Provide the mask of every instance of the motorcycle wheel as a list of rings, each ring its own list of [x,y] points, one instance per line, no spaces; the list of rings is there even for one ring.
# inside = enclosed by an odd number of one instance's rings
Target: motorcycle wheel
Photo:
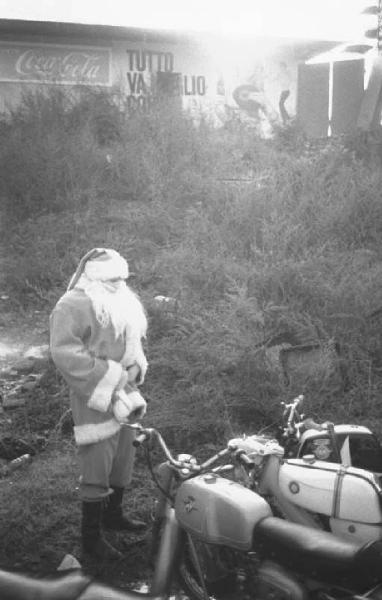
[[[186,534],[182,554],[179,560],[178,569],[178,577],[180,586],[192,600],[240,600],[240,593],[237,587],[237,575],[235,570],[229,569],[226,565],[230,563],[231,555],[230,549],[201,543],[194,538],[190,534]]]
[[[197,552],[201,555],[208,555],[207,546],[194,540],[190,535],[186,534],[177,563],[177,576],[178,584],[182,591],[187,594],[187,600],[217,600],[218,596],[212,594],[212,590],[207,591],[206,584],[207,577],[206,572],[207,568],[204,560],[202,568],[200,559],[196,559],[193,549],[197,543]],[[163,526],[163,520],[159,518],[154,520],[152,529],[151,546],[149,556],[149,561],[152,567],[155,568],[156,557],[159,549]]]

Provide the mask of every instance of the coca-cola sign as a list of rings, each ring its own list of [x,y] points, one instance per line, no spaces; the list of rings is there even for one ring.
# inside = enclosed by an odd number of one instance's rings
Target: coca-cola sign
[[[110,66],[111,58],[109,48],[79,46],[38,44],[0,44],[0,81],[17,82],[32,82],[66,84],[77,85],[75,84],[106,86],[110,85]]]

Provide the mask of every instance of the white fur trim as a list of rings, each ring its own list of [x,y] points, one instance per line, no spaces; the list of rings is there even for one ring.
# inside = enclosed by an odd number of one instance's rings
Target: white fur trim
[[[121,425],[113,418],[102,423],[94,424],[89,424],[74,426],[74,434],[75,440],[78,445],[84,445],[101,441],[111,437],[121,429]]]
[[[116,251],[108,250],[106,255],[102,255],[99,259],[90,260],[85,264],[84,273],[91,281],[98,280],[105,281],[116,278],[127,279],[129,275],[128,264],[124,258],[118,253]]]
[[[122,372],[122,368],[121,364],[111,360],[107,360],[108,368],[103,378],[99,381],[88,402],[88,407],[102,412],[106,412],[110,406],[112,395],[116,387],[120,380]]]

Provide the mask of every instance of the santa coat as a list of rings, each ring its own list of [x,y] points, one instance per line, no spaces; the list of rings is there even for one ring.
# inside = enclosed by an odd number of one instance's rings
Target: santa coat
[[[118,336],[111,322],[104,327],[98,323],[89,297],[80,289],[72,289],[64,294],[55,307],[50,317],[50,346],[52,359],[69,386],[71,406],[74,423],[74,434],[76,443],[80,445],[93,443],[109,438],[120,430],[121,424],[114,418],[111,408],[111,402],[114,391],[120,380],[123,369],[133,364],[138,358],[142,358],[143,352],[140,336],[127,338],[126,333]],[[131,386],[127,385],[124,389],[131,392]]]

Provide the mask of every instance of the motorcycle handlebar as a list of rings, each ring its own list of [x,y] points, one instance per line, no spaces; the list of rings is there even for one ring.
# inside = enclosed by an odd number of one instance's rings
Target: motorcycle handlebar
[[[133,446],[138,447],[142,445],[147,439],[148,438],[148,434],[147,431],[138,434],[133,442]]]
[[[295,434],[298,438],[303,430],[312,429],[319,430],[317,431],[329,430],[331,424],[329,422],[319,423],[315,422],[312,418],[303,419],[303,414],[297,414],[297,412],[301,407],[304,399],[304,395],[300,395],[289,404],[281,403],[284,408],[283,418],[285,419],[286,424],[283,430],[284,437],[287,437],[291,434]],[[300,419],[297,423],[296,416]]]
[[[126,424],[124,425],[134,429],[138,432],[133,443],[134,447],[139,447],[147,441],[154,438],[159,444],[167,459],[175,468],[180,469],[186,468],[197,473],[202,471],[214,464],[221,458],[229,454],[236,456],[245,466],[253,466],[252,460],[246,455],[244,451],[237,451],[237,449],[227,447],[218,452],[207,460],[200,464],[195,461],[184,461],[175,459],[159,431],[154,428],[144,428],[139,424]]]
[[[244,450],[241,450],[235,454],[239,461],[242,462],[243,465],[249,467],[253,467],[254,465],[254,463],[252,459],[246,454]]]
[[[283,402],[281,404],[284,408],[283,418],[287,419],[286,420],[285,435],[294,431],[295,427],[294,421],[297,410],[301,407],[304,399],[304,395],[300,395],[294,399],[291,403],[287,404]]]
[[[124,425],[130,427],[139,431],[133,443],[134,447],[138,447],[147,441],[153,438],[158,442],[168,461],[174,466],[179,469],[184,468],[192,466],[192,469],[197,471],[201,468],[196,464],[190,465],[190,463],[183,461],[178,460],[173,457],[171,452],[159,431],[154,428],[144,428],[138,424],[126,424]]]

